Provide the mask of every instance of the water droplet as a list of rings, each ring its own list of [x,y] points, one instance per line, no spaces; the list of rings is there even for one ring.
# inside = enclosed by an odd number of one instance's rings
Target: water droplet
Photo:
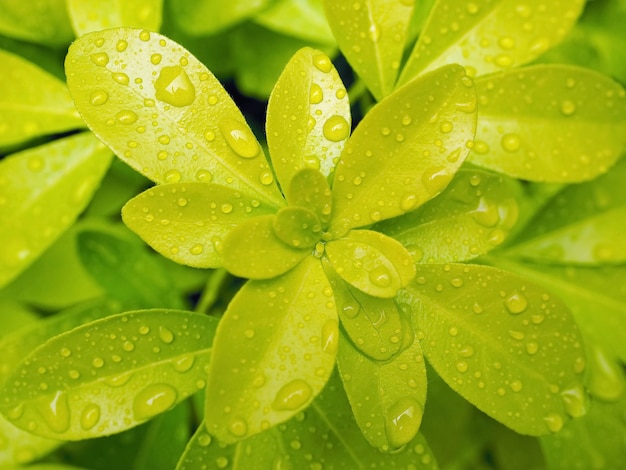
[[[107,378],[106,381],[107,384],[112,387],[120,387],[126,384],[130,379],[133,374],[131,373],[133,372],[126,372],[121,374]]]
[[[236,437],[242,437],[246,435],[248,431],[248,427],[246,421],[240,418],[236,418],[231,420],[228,425],[228,429],[231,434]]]
[[[253,158],[257,156],[259,152],[259,146],[255,137],[247,126],[239,121],[232,118],[224,118],[218,122],[218,128],[231,149],[240,156],[244,158]]]
[[[116,50],[119,52],[123,52],[127,49],[128,45],[127,41],[121,39],[117,42],[116,46]]]
[[[403,446],[413,439],[419,428],[422,420],[423,411],[421,405],[413,398],[409,397],[405,397],[400,399],[387,409],[386,432],[390,446],[395,449]]]
[[[539,347],[538,343],[534,342],[530,342],[526,344],[526,350],[529,355],[533,355],[537,353],[539,348]]]
[[[524,339],[525,338],[525,334],[523,332],[515,330],[509,330],[508,333],[510,337],[516,340],[520,341]]]
[[[461,361],[456,364],[456,368],[458,372],[463,373],[467,372],[467,371],[469,367],[467,362],[465,361]]]
[[[211,436],[209,434],[203,433],[198,437],[198,441],[197,441],[200,446],[205,447],[209,446],[211,444],[212,440]]]
[[[142,30],[139,35],[140,40],[141,40],[146,42],[150,40],[150,32],[146,30]]]
[[[576,113],[576,105],[573,101],[566,100],[561,103],[560,112],[565,116],[570,116]]]
[[[116,72],[112,73],[112,79],[116,82],[122,85],[128,85],[129,83],[129,79],[128,75],[122,72]]]
[[[220,208],[222,213],[224,214],[228,214],[232,212],[233,210],[233,205],[229,203],[223,203]]]
[[[272,405],[273,408],[278,411],[294,411],[306,404],[312,395],[312,390],[308,383],[300,379],[296,379],[283,386],[277,393]]]
[[[80,419],[80,425],[83,429],[87,431],[91,429],[97,424],[100,419],[101,411],[100,407],[95,404],[91,403],[87,404],[82,413]]]
[[[521,140],[519,136],[515,134],[505,134],[501,140],[501,145],[504,150],[508,152],[515,152],[519,150],[521,146]]]
[[[330,72],[332,68],[332,64],[330,60],[326,55],[322,54],[316,54],[312,59],[314,66],[319,70],[325,73]]]
[[[588,406],[588,399],[587,395],[581,386],[576,386],[562,391],[561,395],[565,408],[567,414],[574,418],[580,417],[586,414]]]
[[[46,402],[40,403],[37,404],[37,409],[43,417],[47,425],[53,432],[62,433],[68,430],[70,426],[70,409],[67,394],[62,391],[57,391],[52,399]]]
[[[324,324],[322,328],[322,347],[323,351],[333,355],[337,353],[339,337],[338,322],[335,320],[327,320]]]
[[[165,384],[151,384],[138,393],[134,399],[132,407],[135,419],[140,420],[145,420],[163,412],[172,407],[176,402],[178,395],[176,389],[169,385]]]
[[[217,467],[217,468],[222,469],[226,468],[229,464],[229,462],[228,458],[224,457],[218,457],[215,462]]]
[[[414,194],[410,193],[403,196],[400,202],[400,207],[402,211],[406,212],[410,211],[416,207],[418,202],[418,197]]]
[[[550,413],[543,418],[543,419],[547,426],[550,431],[554,433],[559,432],[562,428],[564,423],[562,418],[559,414],[555,413]]]
[[[119,112],[118,112],[116,116],[116,118],[119,122],[123,124],[128,125],[132,124],[136,122],[138,118],[137,114],[132,111],[128,110],[123,110]]]
[[[190,371],[193,366],[195,362],[195,354],[186,354],[176,359],[173,363],[173,367],[177,372],[184,373]]]
[[[323,91],[319,84],[313,83],[311,86],[310,90],[309,99],[311,104],[318,104],[322,102],[323,100]]]
[[[266,186],[271,184],[274,180],[274,178],[271,172],[269,171],[265,171],[260,174],[259,179],[261,183],[261,184],[266,185]]]
[[[523,294],[518,292],[513,292],[505,301],[505,305],[508,311],[513,314],[519,314],[523,312],[527,309],[528,305],[528,300]]]
[[[325,121],[323,128],[323,134],[326,139],[332,142],[338,142],[348,137],[350,131],[350,127],[348,123],[344,117],[339,115],[334,115]]]
[[[515,380],[511,382],[510,387],[512,391],[516,393],[521,391],[523,387],[523,386],[522,382],[518,380]]]
[[[107,53],[103,52],[101,52],[97,53],[91,54],[90,58],[95,65],[103,67],[107,65],[109,61],[109,57]]]
[[[174,339],[174,335],[171,330],[164,326],[160,325],[159,328],[159,336],[162,341],[167,344],[173,343]]]
[[[204,246],[201,244],[195,244],[189,249],[190,253],[194,255],[198,255],[202,254],[204,250]]]
[[[446,133],[447,133],[451,132],[453,128],[453,124],[451,122],[447,121],[443,121],[440,125],[440,128],[441,132]]]
[[[173,170],[168,170],[164,175],[164,179],[165,183],[177,183],[181,181],[182,176],[180,172],[172,169]]]
[[[434,195],[442,190],[447,186],[451,179],[452,175],[449,174],[447,169],[443,167],[432,167],[426,170],[425,170],[422,176],[422,182],[429,193]]]
[[[100,357],[95,357],[92,361],[92,366],[96,368],[102,368],[104,365],[104,360]]]
[[[157,99],[176,107],[190,106],[194,101],[196,94],[194,86],[184,69],[180,66],[168,66],[162,68],[154,84]]]
[[[391,284],[392,278],[388,268],[382,265],[374,268],[370,271],[368,275],[369,279],[375,286],[382,287],[389,287]]]
[[[161,62],[162,58],[162,55],[158,53],[155,53],[151,55],[150,60],[153,65],[157,65]]]

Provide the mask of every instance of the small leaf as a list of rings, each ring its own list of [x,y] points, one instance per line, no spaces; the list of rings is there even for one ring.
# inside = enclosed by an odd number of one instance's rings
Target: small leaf
[[[335,40],[329,26],[320,0],[276,0],[266,9],[262,11],[254,17],[254,22],[262,25],[267,28],[283,34],[311,42],[333,45]]]
[[[380,233],[367,230],[351,230],[345,237],[328,242],[325,247],[326,257],[337,274],[348,283],[365,293],[376,297],[389,298],[394,297],[399,289],[407,285],[415,275],[415,269],[410,255],[402,245],[395,240]]]
[[[503,242],[517,222],[519,214],[519,207],[515,197],[513,182],[502,177],[478,170],[461,169],[450,184],[441,195],[408,214],[382,222],[375,228],[403,244],[416,262],[427,263],[436,263],[457,262],[475,258],[489,251]]]
[[[626,177],[626,161],[622,160],[609,172],[592,181],[577,185],[566,187],[548,202],[542,209],[526,226],[517,239],[517,244],[508,250],[508,254],[538,262],[559,263],[582,263],[591,265],[616,264],[626,262],[626,238],[624,234],[624,219],[626,215],[626,188],[624,184]]]
[[[350,110],[347,93],[338,74],[329,58],[323,52],[310,48],[305,48],[300,50],[292,57],[279,78],[269,98],[267,120],[267,133],[268,145],[273,165],[280,183],[284,188],[288,187],[294,175],[303,168],[312,168],[320,171],[325,177],[331,173],[350,133]]]
[[[374,361],[366,357],[344,336],[340,344],[337,360],[341,377],[357,422],[364,436],[371,445],[385,452],[396,450],[413,440],[420,427],[426,398],[426,371],[421,348],[418,341],[411,338],[403,351],[388,362]]]
[[[0,97],[0,147],[7,146],[20,143],[37,136],[56,133],[84,127],[84,123],[75,109],[70,95],[64,83],[32,63],[16,55],[0,49],[0,61],[3,65],[3,72],[0,76],[0,88],[4,91]]]
[[[587,341],[586,345],[588,352],[588,366],[589,370],[587,384],[588,391],[593,397],[605,401],[616,401],[621,398],[626,390],[626,375],[619,360],[606,350],[610,349]]]
[[[182,29],[193,35],[203,35],[216,33],[245,20],[251,17],[266,7],[267,7],[271,0],[234,0],[228,3],[218,0],[178,0],[171,5],[173,17]]]
[[[264,281],[250,281],[235,295],[219,324],[209,376],[205,415],[208,431],[224,443],[231,443],[285,421],[306,407],[325,385],[334,367],[339,332],[336,309],[331,288],[318,259],[309,256],[293,270],[280,277]]]
[[[469,152],[476,125],[476,97],[474,87],[462,68],[456,65],[449,65],[435,71],[398,90],[371,109],[357,127],[345,147],[336,168],[333,185],[333,215],[330,230],[342,234],[349,228],[364,226],[409,212],[440,193],[450,181]]]
[[[418,75],[449,63],[458,63],[466,68],[471,77],[504,70],[530,62],[562,40],[575,23],[585,4],[584,0],[554,0],[547,4],[540,0],[530,0],[520,3],[516,0],[479,0],[472,2],[461,0],[450,0],[436,3],[399,79],[400,84],[406,83]]]
[[[288,187],[286,193],[286,198],[289,204],[305,208],[314,212],[322,223],[323,228],[326,228],[331,215],[332,207],[331,191],[327,181],[323,174],[316,170],[305,168],[294,174]]]
[[[237,107],[218,81],[200,62],[181,46],[159,34],[128,28],[118,28],[85,35],[73,43],[65,60],[68,85],[80,113],[90,127],[115,153],[132,167],[157,183],[210,182],[229,186],[270,205],[279,205],[282,199],[262,150]]]
[[[114,315],[74,329],[53,338],[31,353],[20,365],[2,388],[0,410],[14,424],[39,436],[72,440],[102,436],[130,428],[167,410],[204,386],[205,368],[209,363],[212,338],[217,322],[214,318],[189,312],[154,309]]]
[[[485,413],[519,433],[537,435],[559,431],[569,417],[579,417],[586,412],[586,395],[582,384],[585,359],[581,338],[576,325],[565,305],[542,289],[514,275],[491,267],[466,265],[418,266],[416,280],[399,296],[401,301],[411,305],[418,337],[429,362],[448,385]]]
[[[0,4],[0,32],[4,35],[46,45],[64,45],[70,42],[74,37],[64,0],[43,0],[36,2],[24,2],[20,0],[3,0]]]
[[[67,0],[67,7],[72,23],[73,28],[78,37],[90,32],[117,27],[134,27],[155,31],[160,30],[162,14],[162,0],[127,0],[123,2],[112,0]],[[99,12],[96,16],[93,11]]]
[[[393,90],[402,59],[409,24],[413,13],[414,3],[410,1],[390,2],[386,0],[370,0],[362,3],[349,0],[324,0],[326,15],[340,48],[355,71],[364,81],[376,99],[379,100],[390,94]]]
[[[563,65],[538,65],[519,71],[512,71],[476,80],[476,86],[480,101],[476,139],[470,158],[473,163],[526,180],[556,182],[577,182],[593,179],[614,164],[626,148],[626,139],[622,131],[626,123],[626,93],[621,85],[607,77],[586,69]]]
[[[61,446],[64,442],[56,440],[48,439],[40,437],[16,427],[0,414],[0,442],[2,445],[0,449],[0,465],[3,469],[20,468],[24,467],[12,467],[11,464],[24,464],[38,459],[49,453],[56,448]]]
[[[288,206],[280,209],[273,221],[274,234],[282,241],[288,245],[297,248],[301,248],[312,247],[320,240],[322,227],[321,223],[316,214],[309,210],[301,207],[296,207]]]
[[[223,265],[231,274],[252,279],[268,279],[285,273],[296,266],[300,261],[311,254],[310,248],[297,248],[282,241],[275,233],[274,228],[276,215],[266,215],[253,218],[240,224],[229,232],[223,242],[222,255]]]
[[[204,183],[172,183],[151,188],[129,201],[122,210],[122,216],[125,224],[140,236],[153,248],[166,257],[184,265],[203,268],[213,268],[220,267],[222,263],[220,255],[224,238],[235,227],[250,218],[274,212],[274,208],[261,203],[257,200],[238,191],[224,186]]]
[[[86,206],[108,168],[112,155],[91,133],[82,133],[10,155],[0,161],[0,226],[12,228],[0,232],[0,286],[8,283],[36,259],[70,226]]]

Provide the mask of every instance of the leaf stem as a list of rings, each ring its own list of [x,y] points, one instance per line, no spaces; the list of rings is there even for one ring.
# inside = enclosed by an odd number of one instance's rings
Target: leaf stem
[[[218,268],[209,277],[195,308],[195,312],[208,313],[211,308],[216,302],[222,287],[225,281],[229,276],[229,274],[224,268]]]

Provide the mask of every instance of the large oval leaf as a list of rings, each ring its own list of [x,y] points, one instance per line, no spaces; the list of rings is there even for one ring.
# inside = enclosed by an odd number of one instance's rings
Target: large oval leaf
[[[69,43],[74,37],[65,4],[65,0],[43,0],[35,2],[24,2],[20,0],[3,0],[0,4],[0,32],[4,35],[47,45],[53,44],[58,45]]]
[[[586,401],[582,373],[585,368],[585,355],[578,329],[566,306],[542,289],[514,275],[491,267],[464,265],[418,266],[417,278],[405,291],[404,301],[412,307],[417,333],[426,356],[439,375],[457,392],[487,414],[519,433],[537,435],[559,431],[569,417],[577,417],[586,413]]]
[[[222,266],[221,253],[223,241],[229,231],[239,224],[253,217],[274,212],[274,208],[236,190],[220,185],[190,182],[161,185],[151,188],[129,201],[122,210],[122,216],[125,224],[140,236],[153,248],[166,257],[185,265],[204,268],[214,268]]]
[[[66,58],[66,70],[69,87],[79,112],[90,127],[117,155],[138,171],[158,183],[170,183],[199,181],[228,185],[263,202],[278,205],[282,199],[262,150],[237,107],[218,81],[199,61],[181,46],[159,34],[127,27],[86,34],[73,43]]]
[[[339,336],[337,314],[331,288],[318,259],[309,257],[296,268],[280,277],[264,281],[249,281],[232,300],[220,323],[216,336],[207,392],[205,418],[208,431],[224,443],[231,443],[259,432],[290,418],[307,406],[325,385],[334,367]]]
[[[72,440],[106,435],[132,427],[170,408],[205,386],[206,368],[209,362],[212,338],[217,322],[214,318],[189,312],[160,310],[145,310],[111,316],[74,329],[55,337],[31,353],[20,365],[1,390],[0,411],[14,424],[37,435]]]
[[[5,228],[0,233],[0,286],[7,283],[27,267],[71,225],[86,206],[109,166],[112,156],[109,150],[90,133],[83,133],[11,155],[0,161],[0,226]]]
[[[342,235],[348,228],[364,226],[409,212],[440,193],[446,186],[469,152],[476,125],[476,97],[473,83],[458,65],[449,65],[427,75],[398,90],[371,109],[360,123],[347,143],[336,168],[333,184],[333,213],[330,230]]]
[[[575,23],[585,4],[584,0],[554,0],[547,3],[542,0],[527,0],[521,3],[517,0],[480,0],[469,2],[462,0],[448,0],[436,3],[401,75],[399,82],[404,84],[419,74],[449,63],[458,63],[467,68],[469,75],[474,76],[486,74],[528,63],[562,40]]]
[[[22,58],[0,49],[0,60],[3,65],[3,72],[0,76],[0,88],[4,91],[0,96],[0,147],[19,143],[39,135],[48,134],[84,127],[84,123],[75,109],[70,95],[64,83],[38,67]]]
[[[350,110],[347,93],[338,74],[329,58],[323,52],[310,48],[303,48],[292,57],[279,78],[269,98],[267,118],[267,141],[274,169],[283,188],[287,188],[295,174],[303,168],[313,168],[328,176],[334,168],[350,132]]]
[[[409,24],[415,6],[412,1],[391,2],[387,0],[369,0],[362,3],[349,0],[324,0],[326,15],[340,48],[355,71],[364,81],[376,99],[380,100],[392,92],[395,84],[403,54]]]
[[[163,0],[128,0],[121,2],[114,0],[67,0],[67,7],[73,28],[79,37],[89,32],[124,26],[139,28],[155,31],[160,30]],[[94,15],[94,11],[99,12]]]
[[[609,78],[587,69],[563,65],[537,65],[523,70],[506,72],[495,76],[477,79],[476,86],[479,97],[478,125],[475,144],[470,158],[473,163],[526,180],[556,182],[577,182],[591,179],[604,172],[621,156],[626,146],[626,139],[623,130],[626,125],[626,93],[623,87]]]
[[[234,0],[226,3],[221,0],[178,0],[170,5],[174,18],[181,28],[193,35],[202,35],[216,33],[227,28],[252,16],[267,6],[271,0]]]
[[[382,222],[376,228],[403,244],[417,263],[435,263],[458,262],[478,257],[502,243],[515,225],[518,219],[519,212],[514,183],[502,177],[478,170],[461,169],[443,193],[414,211],[399,217]]]

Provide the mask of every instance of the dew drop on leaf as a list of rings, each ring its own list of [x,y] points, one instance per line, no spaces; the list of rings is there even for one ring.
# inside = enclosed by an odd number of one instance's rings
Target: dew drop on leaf
[[[311,104],[318,104],[322,102],[323,100],[323,92],[322,88],[317,84],[315,83],[311,85],[309,99]]]
[[[173,363],[173,367],[177,372],[182,373],[188,372],[193,366],[195,362],[195,355],[191,354],[186,354],[176,359]]]
[[[62,433],[68,430],[70,425],[70,409],[67,394],[61,391],[57,391],[52,399],[46,402],[42,402],[35,405],[38,412],[43,416],[46,423],[53,432]]]
[[[103,90],[97,90],[93,92],[92,92],[90,96],[90,103],[94,106],[99,106],[105,104],[108,100],[109,96],[107,92]]]
[[[574,418],[580,417],[586,414],[587,410],[587,397],[583,388],[579,386],[564,390],[561,393],[566,412],[570,416]]]
[[[121,123],[127,125],[132,124],[136,122],[138,118],[137,114],[132,111],[128,110],[123,110],[119,112],[118,112],[116,116],[116,119]]]
[[[308,383],[300,379],[296,379],[283,386],[277,393],[272,405],[273,408],[278,411],[292,411],[296,410],[305,404],[310,399],[312,392],[311,388]]]
[[[419,429],[422,419],[423,411],[421,406],[414,398],[408,397],[400,399],[388,408],[387,412],[386,429],[387,437],[392,448],[398,448],[406,444],[413,439]]]
[[[562,418],[559,414],[555,413],[550,413],[543,418],[549,431],[554,433],[559,432],[562,428],[564,423]]]
[[[332,142],[338,142],[348,137],[350,131],[350,127],[348,123],[344,117],[339,115],[334,115],[325,121],[323,128],[323,134],[326,139]]]
[[[381,265],[376,267],[369,272],[368,276],[370,281],[375,285],[379,287],[387,287],[391,285],[392,279],[391,273],[389,271],[386,267]]]
[[[501,144],[503,149],[508,152],[515,152],[519,150],[521,146],[521,140],[519,136],[515,134],[505,134],[501,140]]]
[[[432,195],[437,194],[447,186],[451,179],[451,175],[448,173],[446,168],[440,167],[433,167],[424,171],[422,178],[422,182],[428,192]]]
[[[156,98],[161,101],[176,107],[190,106],[194,101],[196,96],[195,88],[184,69],[180,66],[167,66],[162,68],[154,84]]]
[[[97,424],[100,419],[101,414],[101,410],[99,406],[92,403],[88,403],[81,414],[80,421],[80,427],[87,431],[93,428]]]
[[[326,55],[322,54],[318,54],[312,57],[313,64],[316,68],[322,72],[326,73],[330,72],[332,68],[332,64],[330,60]]]
[[[528,300],[523,294],[518,292],[513,292],[505,301],[505,305],[508,311],[512,314],[519,314],[523,312],[527,309],[528,305]]]
[[[176,170],[168,170],[164,175],[164,179],[165,183],[177,183],[181,181],[182,176],[180,172]]]
[[[157,53],[153,53],[150,58],[150,62],[155,65],[157,65],[161,62],[162,58],[162,55]]]
[[[322,350],[330,354],[335,354],[337,353],[339,337],[338,322],[335,320],[327,320],[324,324],[322,328]]]
[[[122,72],[113,72],[112,75],[112,79],[116,82],[122,85],[128,85],[129,83],[129,79],[128,75]]]
[[[171,330],[170,330],[164,326],[160,325],[162,326],[159,326],[159,336],[162,341],[167,344],[173,343],[174,339],[174,335]]]
[[[134,399],[132,407],[134,416],[137,420],[144,420],[163,412],[169,409],[176,401],[178,395],[176,389],[169,385],[165,384],[152,384],[140,391]]]
[[[248,433],[248,428],[247,424],[243,419],[239,418],[235,418],[229,422],[228,427],[229,432],[234,436],[239,438],[244,436]]]
[[[128,45],[128,42],[122,39],[119,39],[116,45],[116,50],[119,52],[123,52],[127,49]]]
[[[198,444],[202,447],[206,447],[210,445],[212,441],[212,439],[210,435],[206,433],[202,433],[198,438]]]
[[[95,53],[90,56],[92,62],[98,66],[99,66],[103,67],[107,65],[110,59],[109,58],[108,54],[104,52],[99,52],[101,53]]]
[[[227,117],[220,120],[218,124],[218,128],[229,146],[235,153],[244,158],[253,158],[257,156],[259,152],[259,146],[254,135],[252,133],[247,127],[247,126],[235,119]]]

